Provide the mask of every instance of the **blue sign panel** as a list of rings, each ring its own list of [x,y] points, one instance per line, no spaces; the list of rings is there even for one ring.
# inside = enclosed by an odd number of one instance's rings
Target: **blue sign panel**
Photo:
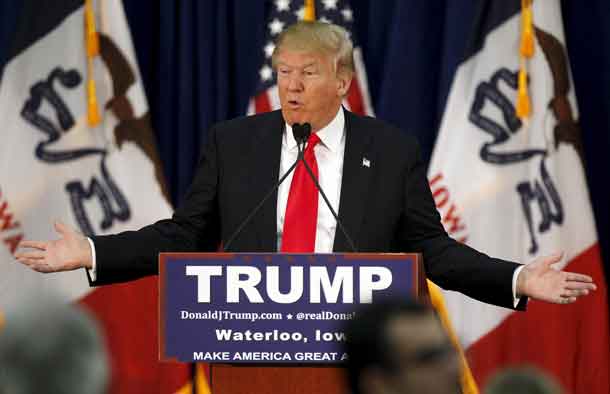
[[[183,362],[233,363],[339,363],[346,359],[342,346],[345,339],[343,328],[347,321],[353,318],[359,305],[388,297],[414,297],[417,293],[417,255],[390,254],[160,254],[160,356],[163,361],[171,359]]]

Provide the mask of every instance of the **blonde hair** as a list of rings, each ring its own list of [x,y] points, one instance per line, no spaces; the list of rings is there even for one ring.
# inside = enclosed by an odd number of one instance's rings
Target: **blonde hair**
[[[316,21],[311,22],[307,21],[300,21],[288,27],[278,36],[272,56],[272,66],[276,70],[278,53],[282,50],[288,50],[327,54],[334,57],[334,66],[337,74],[346,72],[351,76],[354,72],[353,49],[353,45],[346,30],[339,26],[328,23]]]

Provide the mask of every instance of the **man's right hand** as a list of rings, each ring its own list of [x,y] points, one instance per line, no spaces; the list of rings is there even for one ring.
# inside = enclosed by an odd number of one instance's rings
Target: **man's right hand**
[[[55,230],[60,234],[61,238],[53,241],[24,241],[20,243],[20,247],[31,248],[31,250],[16,253],[15,256],[20,262],[39,272],[47,273],[74,270],[80,268],[92,268],[92,252],[89,242],[85,236],[66,225],[58,221],[54,223]]]

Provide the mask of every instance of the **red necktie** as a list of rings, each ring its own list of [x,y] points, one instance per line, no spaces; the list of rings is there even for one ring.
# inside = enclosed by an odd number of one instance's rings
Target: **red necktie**
[[[313,181],[308,173],[303,163],[299,162],[296,168],[293,176],[287,201],[281,245],[281,252],[306,253],[314,253],[318,212],[318,192]],[[304,158],[311,169],[316,179],[318,179],[318,168],[316,158],[314,152],[314,148],[320,141],[319,137],[313,132],[309,138],[304,153]]]

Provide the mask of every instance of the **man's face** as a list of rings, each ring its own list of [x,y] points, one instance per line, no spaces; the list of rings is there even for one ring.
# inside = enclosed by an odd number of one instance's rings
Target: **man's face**
[[[368,391],[372,393],[395,394],[445,394],[460,393],[459,376],[459,364],[457,355],[440,323],[432,313],[418,317],[398,316],[388,322],[386,334],[393,354],[387,355],[392,358],[395,369],[378,371],[376,378],[377,383],[369,387]]]
[[[314,132],[326,126],[335,116],[341,104],[343,95],[347,92],[351,78],[338,75],[335,70],[332,56],[316,53],[297,51],[282,50],[278,53],[277,62],[277,77],[280,102],[284,119],[288,124],[309,122]]]

